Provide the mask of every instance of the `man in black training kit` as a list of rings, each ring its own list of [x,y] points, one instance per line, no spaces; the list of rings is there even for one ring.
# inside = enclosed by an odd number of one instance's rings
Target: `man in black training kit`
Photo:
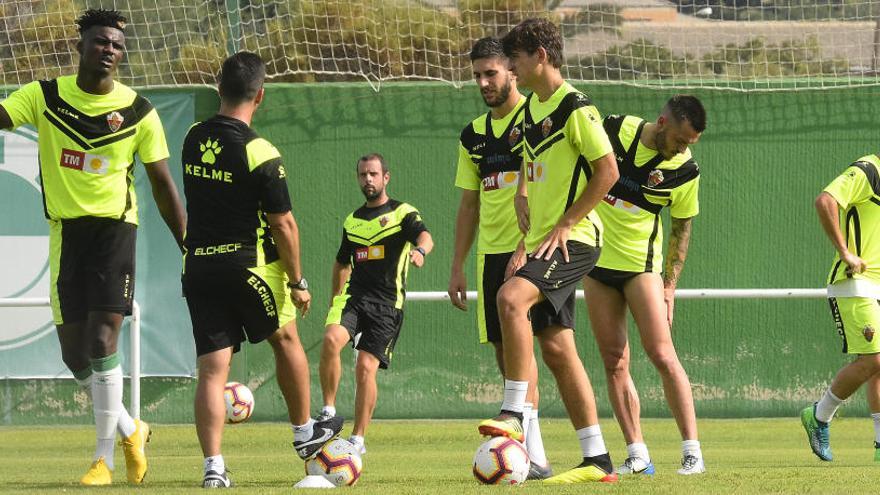
[[[414,206],[389,198],[385,189],[391,177],[385,159],[378,152],[362,156],[357,163],[357,177],[367,203],[349,215],[344,222],[341,243],[332,270],[332,301],[326,321],[320,364],[320,377],[325,404],[318,419],[331,418],[336,414],[335,401],[341,374],[340,350],[350,341],[357,350],[355,412],[354,426],[350,440],[362,455],[366,453],[364,437],[377,401],[377,369],[388,368],[402,326],[406,279],[410,264],[421,268],[433,247],[433,240]]]
[[[195,413],[198,438],[205,457],[203,487],[222,488],[232,486],[220,450],[225,417],[224,389],[233,355],[245,339],[253,343],[269,340],[275,356],[277,381],[288,407],[296,454],[306,460],[341,431],[343,420],[339,417],[316,423],[309,415],[310,399],[308,362],[297,333],[295,308],[304,316],[309,310],[311,297],[300,264],[300,246],[297,223],[292,215],[285,170],[278,150],[248,127],[264,96],[265,63],[254,53],[240,52],[228,58],[222,66],[219,87],[221,101],[219,114],[190,128],[183,145],[184,187],[190,221],[185,241],[183,287],[192,319],[198,360],[198,383],[195,399]]]
[[[187,221],[167,164],[169,154],[161,121],[150,102],[113,78],[125,50],[125,17],[115,10],[89,9],[77,21],[80,37],[76,47],[81,59],[76,74],[26,84],[0,103],[0,129],[12,129],[29,123],[37,129],[43,205],[50,230],[50,301],[64,362],[80,386],[88,390],[92,398],[97,442],[92,465],[79,482],[84,485],[110,485],[114,468],[114,444],[117,431],[122,438],[128,482],[142,484],[148,467],[144,449],[151,433],[148,423],[132,418],[123,405],[123,376],[116,348],[123,317],[131,314],[134,293],[136,236],[138,212],[134,186],[135,154],[143,162],[159,212],[180,245]]]

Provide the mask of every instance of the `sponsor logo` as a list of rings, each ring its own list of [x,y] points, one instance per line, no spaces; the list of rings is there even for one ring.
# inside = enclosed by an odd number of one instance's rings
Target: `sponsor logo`
[[[286,177],[286,171],[283,165],[279,165],[278,174],[278,178],[281,179],[285,179]]]
[[[228,244],[224,244],[212,246],[197,247],[194,251],[194,256],[209,256],[219,254],[226,254],[235,252],[242,248],[242,243],[230,243]]]
[[[118,111],[114,111],[106,116],[107,123],[109,128],[112,133],[118,131],[124,122],[124,118]]]
[[[648,187],[654,187],[658,185],[664,181],[664,176],[661,170],[652,170],[648,175],[646,183]]]
[[[546,181],[546,177],[547,175],[546,171],[547,165],[543,162],[527,162],[527,180],[530,182],[542,182]]]
[[[357,248],[355,252],[355,261],[360,262],[383,259],[385,258],[384,245],[374,245],[372,246]]]
[[[75,119],[79,119],[80,117],[79,115],[66,109],[61,107],[57,107],[56,110],[57,113],[68,116]]]
[[[246,282],[253,287],[260,298],[266,312],[266,315],[270,317],[275,317],[276,315],[274,300],[270,290],[262,280],[256,276],[252,275]]]
[[[511,130],[508,136],[508,142],[511,147],[515,145],[518,142],[521,135],[521,131],[518,126],[514,126]]]
[[[634,204],[609,194],[603,198],[603,201],[612,206],[619,209],[632,213],[638,213],[642,211],[642,208]]]
[[[543,120],[541,130],[542,128],[542,135],[546,138],[549,134],[553,125],[553,121],[552,120],[549,116]]]
[[[872,342],[872,341],[874,337],[875,331],[872,326],[868,325],[866,326],[865,326],[862,333],[867,342]]]
[[[502,189],[516,186],[518,180],[519,172],[515,171],[509,171],[505,172],[499,172],[490,174],[483,178],[481,182],[484,191],[488,191]]]
[[[68,149],[62,149],[59,165],[62,167],[81,171],[92,174],[101,175],[106,175],[109,169],[109,158],[101,155],[97,155]]]
[[[551,264],[546,271],[543,276],[544,279],[548,279],[551,277],[552,273],[558,265],[558,261],[554,260]],[[557,284],[559,283],[558,281]]]
[[[233,182],[231,172],[217,169],[210,169],[206,167],[197,165],[185,164],[185,174],[197,177],[229,183]]]
[[[389,220],[387,216],[383,216],[379,219],[379,223],[381,227],[385,227],[388,224]]]
[[[219,154],[221,153],[222,149],[219,144],[219,140],[216,139],[212,141],[209,137],[205,143],[199,143],[199,149],[202,153],[201,159],[202,163],[209,165],[214,165]]]

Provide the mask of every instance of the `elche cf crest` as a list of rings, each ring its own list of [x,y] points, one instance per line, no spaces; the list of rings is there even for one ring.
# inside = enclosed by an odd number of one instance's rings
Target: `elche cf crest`
[[[379,223],[381,227],[385,227],[389,221],[388,217],[387,216],[383,216],[379,219]]]
[[[548,117],[543,120],[542,125],[542,133],[545,138],[548,136],[553,125],[553,120],[549,117]]]
[[[116,132],[122,125],[124,121],[124,117],[117,111],[113,111],[106,117],[109,128],[111,132]]]
[[[521,134],[521,130],[516,125],[511,130],[508,137],[508,141],[510,146],[514,146],[518,141]]]
[[[655,169],[648,174],[646,186],[650,187],[654,187],[658,185],[663,182],[664,178],[662,171]]]

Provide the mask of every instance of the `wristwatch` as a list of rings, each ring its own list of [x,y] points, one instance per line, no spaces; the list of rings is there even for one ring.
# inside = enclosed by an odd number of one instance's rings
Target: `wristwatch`
[[[294,290],[308,290],[308,284],[307,280],[303,277],[296,283],[289,282],[287,283],[288,287]]]
[[[426,257],[426,253],[424,249],[422,247],[418,246],[417,246],[413,249],[416,251],[420,253],[423,257],[423,258]]]

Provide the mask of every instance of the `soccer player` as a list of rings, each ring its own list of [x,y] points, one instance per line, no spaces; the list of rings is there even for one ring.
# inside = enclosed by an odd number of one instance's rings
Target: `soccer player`
[[[867,384],[867,398],[874,426],[874,460],[880,462],[880,337],[875,335],[880,326],[880,219],[880,156],[874,154],[861,157],[829,184],[814,202],[823,229],[837,252],[828,279],[828,296],[832,315],[843,341],[842,352],[856,356],[851,363],[841,368],[820,400],[802,411],[800,416],[812,450],[822,461],[831,461],[833,457],[829,440],[829,425],[840,404],[856,392],[862,384]]]
[[[332,418],[336,415],[335,402],[342,371],[339,354],[346,343],[351,342],[357,353],[355,369],[356,383],[354,426],[349,440],[362,454],[366,453],[364,438],[377,401],[376,370],[388,368],[402,326],[406,279],[410,264],[421,268],[433,247],[433,239],[414,206],[389,198],[386,188],[391,175],[384,158],[379,152],[361,156],[356,165],[358,181],[366,201],[364,205],[348,215],[343,224],[342,238],[332,270],[332,300],[326,321],[319,368],[324,401],[319,419]]]
[[[121,435],[129,483],[142,483],[148,466],[143,450],[151,432],[147,423],[131,417],[122,404],[123,378],[117,351],[118,336],[124,316],[131,313],[134,291],[137,208],[133,175],[136,154],[144,164],[159,211],[180,246],[185,228],[185,215],[167,164],[168,150],[161,122],[150,102],[113,78],[125,50],[125,17],[115,10],[86,10],[77,20],[80,36],[77,47],[80,58],[77,74],[26,84],[0,103],[0,129],[11,129],[28,123],[37,128],[44,210],[50,227],[50,300],[63,360],[79,384],[90,391],[95,419],[97,444],[92,464],[80,481],[86,485],[111,485],[114,466],[114,441],[117,430]]]
[[[277,381],[287,406],[296,453],[306,460],[341,431],[342,417],[317,423],[309,416],[310,398],[308,362],[297,332],[295,310],[305,317],[312,301],[300,262],[300,244],[297,224],[292,214],[285,172],[279,151],[250,128],[251,119],[264,98],[265,63],[254,53],[240,52],[223,61],[219,82],[220,106],[218,114],[191,127],[184,141],[182,159],[189,224],[185,241],[183,287],[192,320],[197,354],[198,380],[194,405],[198,438],[205,457],[203,487],[229,487],[231,483],[220,450],[225,417],[224,389],[232,357],[246,339],[253,344],[267,339],[274,353]]]
[[[504,346],[505,390],[500,416],[480,423],[480,433],[492,436],[505,435],[515,439],[522,439],[523,410],[532,363],[534,358],[528,310],[546,300],[560,316],[566,314],[572,322],[575,287],[593,267],[598,259],[601,245],[601,223],[593,210],[618,178],[617,164],[597,110],[588,97],[563,80],[560,70],[563,61],[561,36],[557,27],[545,19],[527,19],[512,29],[503,39],[504,52],[510,59],[519,84],[533,90],[523,109],[524,162],[515,199],[519,225],[525,233],[525,248],[529,255],[525,265],[503,284],[497,296]],[[539,335],[543,358],[555,377],[560,393],[581,445],[584,460],[578,467],[545,480],[546,483],[612,482],[617,480],[599,425],[593,391],[575,346],[573,331],[571,326],[546,328]]]
[[[500,40],[491,37],[477,40],[470,53],[474,76],[483,98],[490,111],[476,118],[463,129],[460,139],[456,184],[462,191],[456,222],[454,254],[448,291],[452,304],[463,311],[467,310],[466,299],[467,283],[463,267],[479,225],[479,238],[477,248],[478,326],[480,343],[492,343],[502,378],[504,373],[501,331],[496,302],[497,291],[508,275],[523,264],[525,255],[513,205],[513,200],[522,161],[522,112],[525,97],[518,91]],[[546,457],[538,421],[537,365],[531,368],[523,423],[526,447],[531,458],[529,479],[545,479],[553,474]],[[536,323],[554,315],[537,314],[537,306],[532,312],[532,320]]]
[[[699,474],[705,470],[697,435],[696,420],[690,382],[677,356],[671,336],[675,289],[688,251],[692,219],[698,212],[699,167],[692,157],[689,147],[697,142],[706,125],[705,109],[695,96],[677,95],[668,100],[655,122],[648,122],[636,116],[609,116],[604,119],[604,127],[616,154],[620,178],[596,209],[604,227],[604,241],[599,261],[585,281],[585,294],[593,331],[605,366],[610,402],[627,443],[627,459],[616,469],[619,474],[654,474],[654,468],[641,432],[639,399],[629,371],[630,354],[627,333],[626,311],[628,307],[640,331],[642,346],[661,376],[666,398],[683,439],[683,453],[679,475]],[[669,207],[672,224],[663,279],[658,271],[663,267],[661,211],[664,206]]]

